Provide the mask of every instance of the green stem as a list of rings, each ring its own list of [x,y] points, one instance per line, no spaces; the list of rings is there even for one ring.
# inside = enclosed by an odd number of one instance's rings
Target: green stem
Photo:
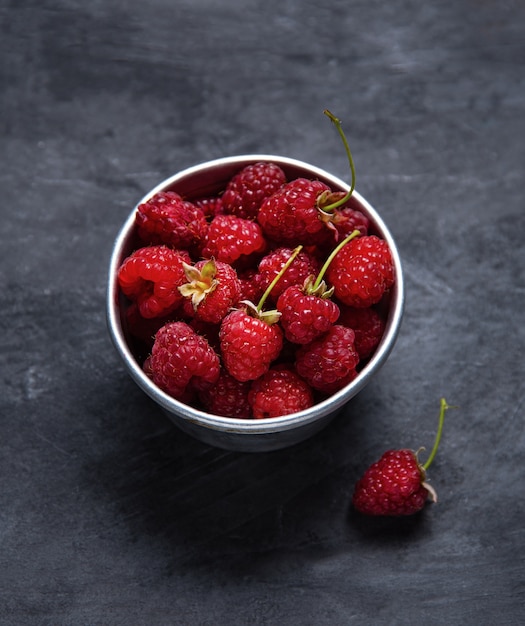
[[[349,190],[345,196],[336,202],[325,207],[322,207],[323,211],[329,212],[342,205],[348,201],[354,191],[355,185],[355,169],[353,159],[348,142],[342,128],[341,121],[332,114],[329,110],[325,109],[324,113],[335,125],[344,145],[348,160],[351,172],[351,185]]]
[[[452,407],[447,404],[446,400],[442,397],[441,402],[438,429],[436,435],[433,448],[426,462],[422,466],[424,470],[427,470],[433,461],[436,455],[437,451],[441,438],[443,427],[445,412]]]
[[[360,234],[360,230],[356,229],[336,246],[326,260],[317,277],[313,285],[312,289],[315,290],[320,284],[324,276],[324,275],[333,259],[341,249],[345,245],[351,240]]]
[[[302,245],[298,245],[294,250],[292,254],[283,266],[279,272],[274,278],[262,296],[257,306],[257,312],[261,312],[265,302],[274,287],[282,276],[302,249],[303,247]]]

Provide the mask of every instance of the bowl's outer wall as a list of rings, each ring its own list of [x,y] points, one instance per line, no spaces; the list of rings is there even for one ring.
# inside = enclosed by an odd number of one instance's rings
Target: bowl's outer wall
[[[396,282],[387,299],[388,310],[387,323],[382,340],[373,357],[356,379],[341,391],[311,408],[291,416],[259,420],[244,420],[214,416],[192,408],[172,398],[157,388],[145,374],[133,354],[122,318],[125,301],[120,294],[116,278],[118,267],[138,244],[135,234],[135,214],[137,206],[160,191],[173,190],[189,200],[216,195],[222,191],[231,177],[246,165],[260,161],[271,161],[280,165],[289,180],[299,177],[320,179],[334,189],[349,190],[346,183],[321,169],[298,160],[272,155],[242,155],[215,160],[188,168],[163,181],[142,198],[130,214],[116,239],[111,258],[108,281],[107,316],[109,333],[133,380],[154,400],[159,404],[175,425],[188,434],[208,444],[227,449],[250,452],[276,450],[300,442],[321,430],[338,414],[343,406],[366,385],[387,359],[398,336],[404,308],[404,286],[402,269],[397,247],[386,225],[373,207],[355,190],[352,197],[353,207],[365,213],[371,221],[370,233],[377,234],[387,241],[393,254],[396,273]]]

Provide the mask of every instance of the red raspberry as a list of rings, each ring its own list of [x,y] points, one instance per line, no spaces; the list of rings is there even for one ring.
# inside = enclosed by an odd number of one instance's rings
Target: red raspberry
[[[293,371],[285,367],[274,367],[261,377],[253,382],[248,396],[254,418],[258,419],[265,418],[272,418],[292,414],[308,408],[313,405],[313,395],[309,385]]]
[[[218,196],[211,196],[213,197],[202,198],[194,201],[194,204],[202,210],[206,218],[211,219],[217,215],[222,214],[224,210],[222,202],[222,198]]]
[[[163,246],[148,246],[137,250],[124,261],[118,271],[117,279],[122,292],[130,299],[137,303],[141,316],[145,318],[160,317],[174,311],[181,303],[183,298],[178,288],[185,280],[183,262],[190,259],[186,253],[180,253]]]
[[[303,250],[295,258],[289,267],[287,268],[273,288],[269,295],[269,299],[276,301],[281,294],[290,286],[295,285],[302,285],[307,278],[311,275],[316,275],[319,270],[319,263],[313,255]],[[260,275],[260,279],[264,291],[281,271],[286,262],[295,251],[288,247],[278,247],[264,256],[259,263],[258,268]]]
[[[412,514],[422,509],[429,496],[429,491],[424,484],[425,478],[425,471],[418,461],[414,452],[407,449],[391,450],[384,453],[380,460],[370,466],[361,479],[357,482],[353,496],[353,504],[356,509],[365,514],[377,516],[400,516]]]
[[[328,230],[321,216],[317,202],[318,198],[323,192],[330,193],[329,187],[321,181],[298,178],[286,184],[264,201],[259,211],[257,219],[267,237],[281,245],[296,245],[300,243],[304,245],[317,244],[323,239],[327,237]]]
[[[194,266],[184,264],[185,274],[188,282],[179,287],[179,291],[185,298],[183,309],[187,316],[194,317],[203,321],[218,324],[227,313],[232,306],[238,302],[241,290],[241,286],[235,270],[228,264],[212,259],[197,262]]]
[[[172,322],[165,325],[157,332],[151,354],[144,366],[144,370],[157,386],[175,398],[185,402],[195,389],[202,390],[217,382],[220,374],[220,360],[205,338],[199,335],[185,322]]]
[[[257,269],[253,268],[239,271],[238,276],[241,287],[241,292],[239,298],[239,302],[245,301],[258,302],[266,289],[262,283],[261,277]]]
[[[371,308],[354,308],[341,305],[338,323],[353,329],[355,334],[355,347],[361,360],[365,359],[371,355],[377,347],[383,335],[385,327],[385,323],[383,319],[375,309]]]
[[[271,362],[279,356],[283,343],[283,336],[282,331],[278,325],[248,314],[246,310],[237,309],[231,312],[223,319],[219,334],[223,363],[228,372],[238,380],[242,381],[253,380],[260,377],[269,369]]]
[[[353,209],[349,206],[334,210],[332,215],[329,220],[329,227],[333,228],[336,242],[341,241],[353,232],[354,230],[358,230],[361,236],[367,235],[370,224],[369,218],[363,213],[357,209]]]
[[[171,191],[158,193],[149,200],[137,208],[136,217],[137,231],[140,238],[143,242],[156,245],[165,244],[175,248],[189,250],[198,248],[206,234],[208,225],[203,211],[194,204],[184,200],[178,193]]]
[[[201,398],[203,405],[208,412],[220,416],[236,418],[250,418],[252,413],[248,398],[251,383],[238,381],[223,369],[218,380]]]
[[[363,514],[378,516],[402,516],[414,514],[422,509],[429,498],[433,501],[437,502],[437,495],[435,491],[426,481],[426,473],[436,454],[440,442],[445,413],[450,407],[443,397],[440,404],[439,424],[432,450],[425,464],[419,464],[418,453],[408,449],[390,450],[384,453],[382,457],[368,468],[360,480],[356,483],[352,500],[354,507]]]
[[[253,221],[243,219],[233,215],[217,215],[210,223],[202,253],[203,258],[209,258],[213,257],[220,261],[231,264],[249,260],[250,258],[263,252],[266,247],[266,241],[259,225]]]
[[[281,313],[280,322],[285,334],[286,339],[297,344],[308,344],[329,330],[338,319],[339,315],[339,307],[328,298],[305,292],[305,288],[290,286],[282,293],[277,302],[277,309]]]
[[[334,288],[336,297],[346,305],[363,308],[379,302],[383,295],[393,284],[395,279],[394,266],[391,253],[387,243],[373,234],[351,240],[340,250],[332,261],[327,271],[327,280]]]
[[[309,383],[311,387],[327,394],[332,394],[339,390],[354,379],[357,375],[356,368],[359,362],[359,357],[354,347],[355,331],[340,325],[336,324],[329,329],[327,333],[309,344],[300,347],[296,354],[296,369],[299,375]]]
[[[230,180],[222,197],[222,201],[225,213],[232,214],[245,219],[256,219],[260,207],[263,201],[286,183],[286,177],[283,171],[277,164],[269,162],[259,162],[246,166]]]

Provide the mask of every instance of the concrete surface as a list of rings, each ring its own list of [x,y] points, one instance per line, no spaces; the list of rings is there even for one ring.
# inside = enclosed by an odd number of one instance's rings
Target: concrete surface
[[[302,1],[169,1],[1,0],[0,5],[1,203],[0,240],[0,623],[11,626],[40,625],[421,624],[522,624],[525,618],[524,402],[525,218],[523,184],[525,157],[525,5],[513,0],[459,0],[455,2]],[[106,274],[113,238],[136,202],[152,187],[179,169],[216,157],[254,152],[279,154],[304,160],[347,178],[348,168],[338,137],[322,112],[327,107],[342,119],[355,158],[358,190],[381,212],[399,244],[407,282],[406,313],[399,341],[377,379],[324,432],[289,450],[253,455],[213,449],[176,430],[127,376],[108,338],[105,321]],[[441,397],[460,407],[448,413],[440,452],[429,473],[440,502],[405,520],[363,520],[349,507],[353,485],[364,469],[387,448],[431,446]]]

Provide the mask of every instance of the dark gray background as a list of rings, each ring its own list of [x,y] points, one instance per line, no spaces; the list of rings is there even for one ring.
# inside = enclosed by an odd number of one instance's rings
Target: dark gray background
[[[1,0],[0,409],[0,623],[9,625],[306,624],[522,624],[525,617],[523,468],[524,432],[525,269],[523,179],[525,160],[525,5],[518,0],[380,1],[130,0]],[[213,449],[177,431],[127,376],[109,340],[105,324],[106,270],[114,236],[136,202],[153,186],[180,169],[220,156],[257,152],[300,158],[347,179],[348,167],[339,138],[322,112],[326,107],[342,119],[355,158],[358,190],[381,212],[399,244],[407,283],[406,313],[398,343],[378,378],[349,405],[346,412],[315,438],[287,450],[253,455]],[[441,397],[461,407],[448,413],[441,450],[429,473],[441,501],[406,520],[367,520],[354,515],[349,504],[354,483],[366,466],[388,448],[431,446]]]

